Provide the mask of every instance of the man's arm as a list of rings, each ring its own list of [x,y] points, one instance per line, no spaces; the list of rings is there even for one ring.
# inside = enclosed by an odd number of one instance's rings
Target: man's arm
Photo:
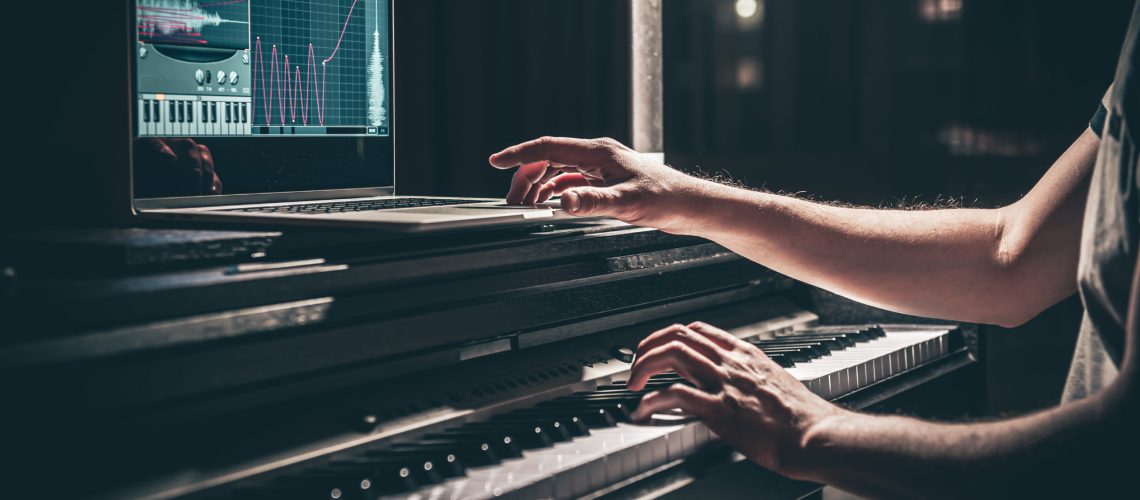
[[[991,210],[894,211],[835,207],[772,194],[745,190],[697,179],[647,160],[614,141],[546,138],[513,147],[491,157],[491,164],[505,169],[520,165],[507,200],[516,203],[532,203],[562,192],[564,208],[577,215],[603,215],[672,232],[706,237],[779,272],[869,304],[904,313],[955,320],[1006,325],[1020,324],[1075,291],[1075,277],[1082,213],[1099,139],[1087,129],[1029,194],[1012,206]]]
[[[1136,473],[1131,457],[1139,440],[1140,407],[1137,396],[1137,343],[1140,339],[1140,261],[1133,276],[1127,326],[1125,359],[1119,377],[1104,391],[1088,399],[1016,419],[991,423],[954,425],[936,424],[898,417],[878,417],[848,413],[826,419],[805,435],[803,453],[797,460],[803,476],[873,496],[938,496],[959,497],[978,492],[1004,492],[1056,496],[1071,492],[1087,493],[1121,486],[1124,478]]]
[[[834,485],[862,495],[877,497],[942,497],[946,498],[1005,497],[1086,497],[1119,491],[1137,471],[1131,457],[1140,441],[1137,350],[1140,339],[1140,261],[1133,278],[1127,326],[1125,359],[1119,376],[1107,389],[1085,400],[1011,420],[968,424],[935,424],[902,417],[864,415],[840,409],[818,398],[755,348],[718,329],[699,323],[671,327],[655,333],[641,343],[628,388],[640,391],[650,376],[674,369],[699,387],[678,386],[646,395],[633,416],[640,419],[662,410],[678,408],[697,416],[736,449],[758,463],[788,476]]]

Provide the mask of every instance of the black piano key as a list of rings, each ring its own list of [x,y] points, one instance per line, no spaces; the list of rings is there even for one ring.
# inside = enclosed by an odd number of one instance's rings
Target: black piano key
[[[574,419],[588,428],[604,428],[616,426],[618,420],[609,412],[604,409],[594,408],[575,408],[554,407],[550,408],[534,408],[522,410],[516,410],[516,414],[532,415],[530,414],[551,416],[564,419]]]
[[[808,335],[797,335],[784,337],[780,337],[775,339],[753,340],[752,343],[757,344],[778,345],[786,343],[821,343],[834,350],[838,350],[854,346],[857,342],[854,338],[841,334],[810,334]]]
[[[311,500],[332,499],[333,489],[326,490],[321,486],[312,487],[300,486],[287,483],[283,484],[245,485],[232,490],[220,498],[250,500]],[[364,495],[352,491],[347,495],[337,489],[339,495],[336,500],[365,500]]]
[[[247,103],[242,103],[241,106],[241,123],[248,123],[247,110]]]
[[[863,342],[879,337],[872,331],[872,327],[864,328],[856,328],[844,326],[838,327],[820,327],[810,330],[805,331],[795,335],[789,336],[789,338],[823,336],[840,336],[845,338],[852,342]]]
[[[538,407],[543,408],[553,408],[572,409],[593,410],[602,411],[609,414],[615,422],[630,422],[630,415],[633,409],[631,406],[636,406],[627,402],[601,401],[582,401],[568,400],[564,401],[558,399],[550,401],[539,403]]]
[[[174,101],[168,101],[168,122],[173,123],[177,120],[177,115],[176,106]]]
[[[489,445],[501,459],[516,458],[522,455],[522,449],[509,433],[472,429],[464,429],[460,428],[426,436],[427,439],[452,439],[458,441],[466,441]]]
[[[790,350],[796,350],[810,353],[815,357],[821,357],[831,354],[831,349],[820,343],[800,342],[802,343],[779,343],[771,344],[762,342],[756,345],[762,350],[766,352],[774,352]]]
[[[793,349],[774,348],[769,350],[762,350],[767,356],[779,355],[782,359],[786,359],[796,363],[806,363],[811,361],[817,357],[808,352],[793,348]]]
[[[151,104],[149,100],[144,100],[144,103],[142,107],[143,119],[144,123],[149,123],[151,120]]]
[[[423,456],[412,456],[386,450],[371,450],[353,459],[330,462],[329,468],[337,467],[347,471],[366,471],[378,476],[384,474],[391,475],[395,470],[397,476],[401,475],[403,470],[407,469],[413,479],[421,485],[436,484],[442,481],[446,471],[438,470],[435,461]]]
[[[769,358],[784,368],[790,368],[795,366],[795,361],[789,357],[782,354],[774,353],[770,354],[766,353]]]
[[[217,123],[217,101],[211,102],[210,107],[210,119],[211,123]]]
[[[194,122],[194,106],[192,102],[187,102],[185,108],[186,106],[186,122]]]
[[[584,391],[573,393],[573,394],[557,398],[560,400],[575,400],[606,401],[635,400],[641,395],[627,390],[625,391],[607,391],[603,392],[595,391]]]
[[[348,474],[332,471],[311,470],[277,478],[271,483],[270,488],[280,488],[272,498],[298,499],[318,499],[337,500],[358,499],[362,500],[366,497],[360,487],[360,482],[366,479],[354,474]]]
[[[209,103],[203,100],[201,103],[200,114],[199,112],[201,122],[208,123],[209,119]]]
[[[549,447],[554,441],[550,434],[543,426],[531,424],[490,422],[473,422],[453,430],[469,430],[499,432],[509,433],[518,445],[524,449],[533,449]]]
[[[535,415],[525,415],[509,413],[496,416],[491,419],[492,422],[497,422],[519,424],[532,424],[541,426],[547,430],[552,440],[556,442],[567,441],[575,437],[588,434],[588,430],[584,426],[572,425],[563,422],[564,419],[551,416]]]
[[[850,333],[844,333],[844,334],[836,336],[838,341],[844,344],[844,347],[852,347],[859,343],[866,342],[871,340],[869,336]],[[820,334],[813,337],[826,337],[828,334]]]
[[[427,439],[404,443],[396,443],[390,446],[395,449],[407,448],[434,449],[455,454],[465,464],[469,466],[481,466],[497,464],[502,460],[496,450],[487,442],[476,440],[468,440],[464,441],[451,439]]]
[[[161,105],[160,101],[155,100],[151,102],[151,114],[153,122],[160,122],[161,110]]]
[[[405,458],[410,460],[429,461],[434,464],[436,472],[443,478],[464,476],[466,469],[466,465],[457,454],[445,448],[435,447],[418,447],[408,446],[406,447],[391,447],[384,450],[390,456]]]
[[[583,418],[556,410],[532,409],[515,410],[510,413],[494,417],[492,420],[519,421],[539,421],[554,422],[550,425],[571,438],[586,436],[590,434],[588,425]]]
[[[178,101],[177,106],[177,121],[182,124],[185,120],[185,101]]]
[[[570,440],[575,436],[572,431],[562,421],[563,419],[550,416],[536,418],[523,415],[514,415],[510,416],[491,420],[492,423],[502,423],[510,425],[517,425],[524,426],[528,425],[541,428],[552,442],[561,442]]]
[[[831,350],[841,350],[846,348],[848,344],[842,336],[831,336],[819,337],[801,338],[794,335],[789,337],[782,337],[774,339],[766,339],[751,342],[755,345],[766,346],[775,346],[793,344],[809,343],[822,345]]]
[[[231,123],[231,103],[227,102],[225,104],[225,122],[227,123]]]
[[[411,466],[398,462],[392,462],[357,460],[336,460],[321,467],[327,474],[353,479],[355,486],[354,491],[361,491],[368,498],[374,498],[379,495],[403,493],[416,490],[421,486]]]

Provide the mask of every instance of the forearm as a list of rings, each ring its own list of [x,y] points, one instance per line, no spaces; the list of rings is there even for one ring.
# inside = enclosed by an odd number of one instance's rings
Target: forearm
[[[1124,387],[1118,384],[1101,395],[1085,401],[1010,420],[985,423],[959,424],[938,424],[906,418],[844,413],[819,423],[805,437],[803,450],[789,461],[787,475],[824,483],[869,497],[950,498],[1002,497],[1010,493],[1032,496],[1037,493],[1063,496],[1070,487],[1091,490],[1105,486],[1103,478],[1130,465],[1119,458],[1138,443],[1134,420],[1139,416]]]
[[[992,210],[970,209],[913,211],[861,209],[830,206],[778,195],[744,190],[703,181],[684,191],[678,204],[686,221],[678,226],[685,232],[712,239],[742,255],[792,277],[869,304],[904,313],[962,321],[1008,325],[1019,324],[1075,291],[1075,276],[1084,207],[1099,140],[1087,129],[1059,159],[1030,193],[1013,205]]]
[[[1016,294],[999,253],[1003,226],[1002,211],[963,209],[914,212],[836,207],[772,194],[719,186],[708,186],[697,208],[692,233],[715,241],[752,260],[794,278],[876,306],[911,314],[987,323],[1004,323],[1005,319],[993,313],[996,302]]]
[[[588,140],[548,137],[511,147],[489,158],[498,168],[517,168],[507,199],[513,203],[536,203],[562,193],[561,206],[572,215],[613,217],[623,221],[671,232],[704,236],[791,277],[826,288],[867,303],[902,312],[957,320],[1008,325],[1022,322],[1076,290],[1074,279],[1083,207],[1099,140],[1087,130],[1059,159],[1033,190],[1014,206],[994,210],[886,211],[833,207],[790,198],[732,188],[690,177],[608,139]]]

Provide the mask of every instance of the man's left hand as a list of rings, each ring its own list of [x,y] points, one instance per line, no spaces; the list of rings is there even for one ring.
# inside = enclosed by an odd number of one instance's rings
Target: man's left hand
[[[698,418],[730,445],[756,463],[782,474],[796,476],[801,452],[814,426],[830,417],[841,415],[844,411],[816,395],[756,347],[722,330],[700,322],[684,325],[674,325],[653,333],[639,344],[628,386],[633,391],[642,390],[651,376],[674,370],[697,387],[678,384],[645,396],[632,417],[638,420],[646,419],[656,412],[679,409]]]

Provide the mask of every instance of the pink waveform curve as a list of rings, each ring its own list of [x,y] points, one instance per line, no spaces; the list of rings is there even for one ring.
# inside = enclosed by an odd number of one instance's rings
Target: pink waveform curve
[[[303,125],[308,125],[314,98],[318,123],[323,126],[325,115],[325,94],[327,66],[334,58],[338,51],[358,0],[354,0],[350,7],[336,44],[329,56],[321,61],[319,81],[317,79],[316,58],[312,42],[308,47],[305,76],[302,84],[300,67],[296,66],[292,75],[289,71],[289,55],[283,54],[283,64],[278,64],[279,57],[276,45],[272,45],[269,83],[267,87],[265,76],[264,54],[259,36],[255,41],[253,60],[255,73],[253,83],[254,105],[256,102],[258,77],[263,89],[262,101],[266,125],[272,125],[274,114],[273,103],[276,92],[277,116],[281,125],[285,126],[287,113],[291,124],[296,122],[298,107]],[[255,108],[253,114],[256,120],[257,111]]]

